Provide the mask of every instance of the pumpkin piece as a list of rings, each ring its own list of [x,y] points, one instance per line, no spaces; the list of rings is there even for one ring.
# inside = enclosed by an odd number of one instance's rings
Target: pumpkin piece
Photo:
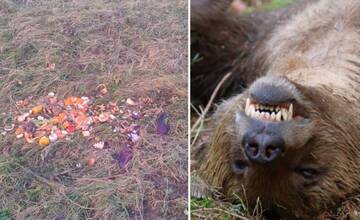
[[[49,145],[50,141],[48,137],[44,136],[39,139],[39,144],[41,147],[45,147],[45,146]]]
[[[58,115],[52,118],[52,123],[54,124],[58,124],[63,123],[66,118],[66,114],[62,112],[63,113],[61,113]]]
[[[64,105],[68,106],[73,105],[82,105],[84,104],[84,100],[78,97],[72,97],[74,96],[70,97],[69,97],[64,100]]]
[[[85,113],[81,111],[79,111],[73,110],[71,113],[72,117],[74,120],[76,127],[76,129],[80,129],[83,125],[85,125],[87,121],[87,117]]]
[[[39,106],[36,106],[31,109],[31,113],[34,115],[36,115],[42,112],[43,108],[43,106],[41,105],[37,105]]]

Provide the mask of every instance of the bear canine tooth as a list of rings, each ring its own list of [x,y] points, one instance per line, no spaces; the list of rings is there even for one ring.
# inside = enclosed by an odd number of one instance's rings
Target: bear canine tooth
[[[251,116],[252,112],[255,111],[255,107],[252,103],[249,107],[248,113],[249,111],[249,116]]]
[[[256,113],[255,107],[252,107],[251,112],[251,117],[255,117]]]
[[[250,106],[250,99],[248,98],[246,99],[245,112],[247,112]]]
[[[250,114],[250,106],[247,108],[245,108],[245,113],[248,117]]]
[[[252,116],[252,112],[254,111],[254,106],[252,105],[250,105],[248,111],[248,116],[252,117],[250,116]]]
[[[255,106],[250,113],[250,117],[254,117],[253,118],[257,115],[256,114]]]
[[[289,109],[289,119],[290,121],[293,117],[293,105],[291,102]]]

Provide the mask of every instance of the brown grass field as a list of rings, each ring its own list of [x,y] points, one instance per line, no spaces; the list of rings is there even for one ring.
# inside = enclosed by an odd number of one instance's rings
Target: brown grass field
[[[128,1],[110,0],[0,0],[0,205],[0,220],[21,219],[187,219],[187,135],[188,131],[187,106],[187,67],[188,63],[187,18],[187,0],[132,0]],[[17,139],[13,131],[4,132],[4,127],[16,122],[16,116],[24,111],[15,104],[20,100],[31,97],[30,106],[35,104],[50,92],[54,92],[60,98],[71,96],[93,96],[98,84],[105,84],[108,90],[107,94],[95,100],[99,104],[115,101],[124,112],[130,111],[138,106],[128,106],[124,100],[130,98],[135,101],[147,99],[152,101],[140,109],[145,116],[135,122],[119,114],[115,120],[96,127],[90,137],[84,137],[77,131],[67,139],[53,143],[44,148],[39,148],[38,144],[28,144],[22,139]],[[111,155],[120,151],[125,146],[127,135],[120,132],[113,132],[113,126],[124,121],[140,125],[140,140],[132,146],[133,156],[125,170],[121,170]],[[160,135],[156,132],[155,121],[160,112],[167,112],[170,131],[168,135]],[[107,149],[96,149],[92,145],[97,140],[104,140],[109,143]],[[88,165],[89,157],[97,159],[94,165]]]

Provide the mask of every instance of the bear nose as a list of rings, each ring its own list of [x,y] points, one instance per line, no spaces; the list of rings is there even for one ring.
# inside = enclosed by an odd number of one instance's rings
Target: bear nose
[[[249,160],[260,164],[264,164],[269,163],[273,161],[281,155],[284,150],[284,141],[279,135],[273,134],[262,133],[258,134],[245,134],[243,141],[245,153]]]

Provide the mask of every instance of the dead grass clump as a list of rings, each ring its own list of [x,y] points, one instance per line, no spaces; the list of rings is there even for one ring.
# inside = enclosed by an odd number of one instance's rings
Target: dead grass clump
[[[0,12],[3,13],[14,13],[16,10],[16,6],[12,1],[8,0],[1,0],[0,3]]]

